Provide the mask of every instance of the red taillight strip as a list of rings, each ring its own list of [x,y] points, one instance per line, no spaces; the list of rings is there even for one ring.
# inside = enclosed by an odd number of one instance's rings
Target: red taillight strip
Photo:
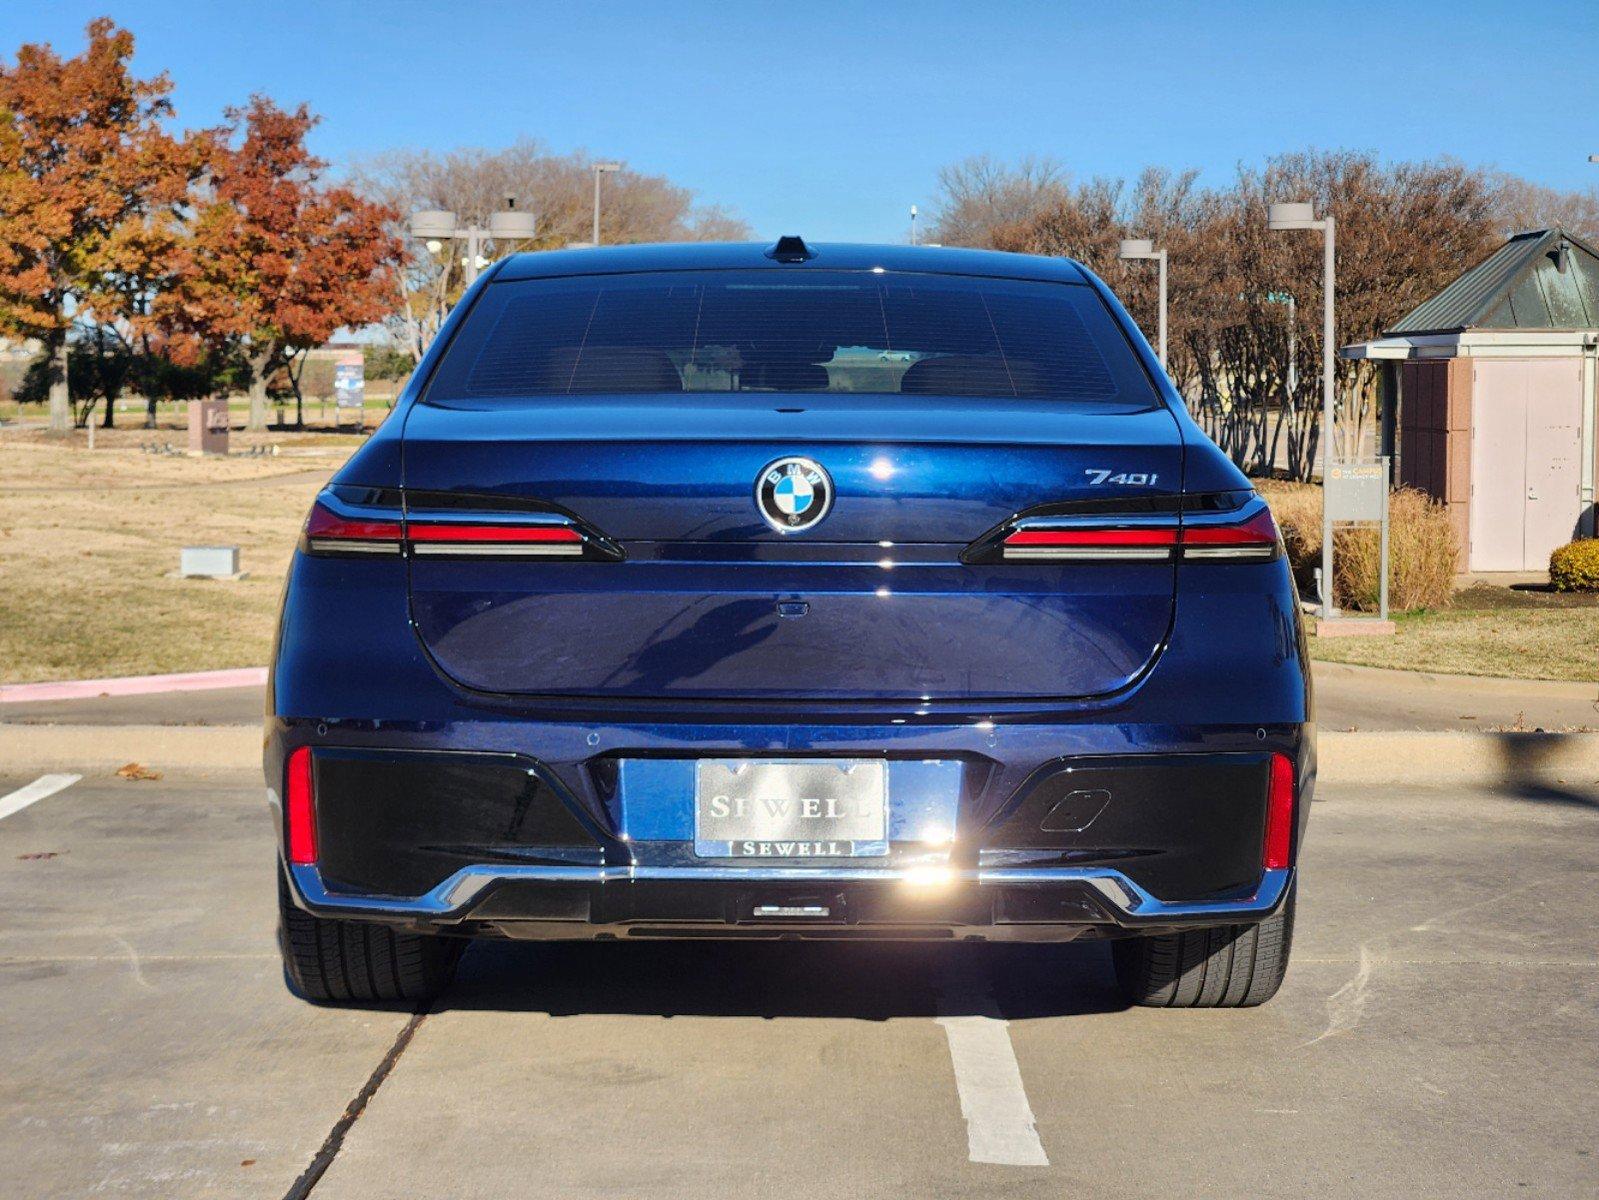
[[[342,516],[318,501],[314,504],[307,521],[305,531],[308,547],[312,552],[341,553],[400,554],[402,527],[398,521],[353,519]]]
[[[1265,831],[1263,841],[1262,864],[1265,869],[1280,869],[1290,866],[1295,794],[1294,762],[1286,755],[1277,753],[1271,759]]]
[[[317,851],[312,754],[310,747],[300,747],[291,752],[287,763],[284,807],[289,861],[297,865],[314,864],[317,859]]]
[[[408,527],[396,520],[349,518],[319,500],[313,507],[305,527],[307,549],[318,554],[400,554],[406,540],[410,542],[415,553],[430,556],[583,557],[586,547],[584,535],[575,527],[562,523],[532,524],[497,523],[482,521],[411,521]]]
[[[1275,557],[1279,540],[1268,510],[1262,508],[1250,518],[1234,524],[1131,527],[1093,529],[1075,528],[1017,528],[1000,543],[1005,560],[1169,560],[1175,552],[1187,559],[1217,559],[1241,561],[1262,561]]]
[[[1023,529],[1011,534],[1005,541],[1005,546],[1171,546],[1177,543],[1177,530],[1162,528],[1142,528],[1138,529],[1075,530],[1043,530]]]
[[[1005,560],[1122,560],[1157,561],[1170,559],[1177,540],[1176,528],[1149,528],[1083,529],[1019,529],[1007,536],[1002,544],[1002,554]]]
[[[1184,559],[1213,559],[1259,561],[1273,558],[1277,552],[1278,532],[1268,509],[1263,507],[1255,515],[1240,523],[1228,525],[1189,525],[1183,531]]]
[[[583,554],[583,536],[573,527],[561,525],[520,526],[496,524],[412,524],[408,531],[416,554],[434,556],[470,555],[527,556],[579,556]]]

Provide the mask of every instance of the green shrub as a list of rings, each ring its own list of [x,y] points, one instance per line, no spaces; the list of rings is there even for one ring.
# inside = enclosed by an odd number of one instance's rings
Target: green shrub
[[[1551,588],[1559,592],[1599,591],[1599,539],[1581,539],[1555,549],[1551,554],[1549,570]]]
[[[1446,508],[1416,489],[1399,488],[1390,496],[1390,608],[1397,611],[1447,607],[1451,603],[1458,551],[1454,529]],[[1262,482],[1261,493],[1273,509],[1296,580],[1308,593],[1321,558],[1322,491],[1318,486]],[[1340,527],[1335,534],[1335,565],[1334,600],[1339,607],[1357,611],[1378,610],[1380,543],[1377,527]]]

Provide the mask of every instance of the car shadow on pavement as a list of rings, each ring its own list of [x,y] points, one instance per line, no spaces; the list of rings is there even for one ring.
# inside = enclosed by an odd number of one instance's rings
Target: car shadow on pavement
[[[1556,764],[1566,739],[1593,735],[1503,733],[1496,735],[1500,766],[1496,789],[1504,796],[1528,801],[1586,808],[1599,808],[1599,787],[1584,769],[1578,767],[1558,768]]]
[[[1106,942],[1054,945],[704,941],[543,943],[486,940],[475,943],[463,959],[455,982],[432,1011],[479,1010],[540,1012],[555,1016],[602,1014],[669,1016],[818,1017],[881,1021],[897,1017],[981,1015],[1021,1019],[1118,1011],[1127,1007],[1116,988]]]

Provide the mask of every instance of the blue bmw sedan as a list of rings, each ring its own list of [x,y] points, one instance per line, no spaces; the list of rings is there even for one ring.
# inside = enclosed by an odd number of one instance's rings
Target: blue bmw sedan
[[[269,688],[265,775],[279,830],[280,943],[290,986],[315,1001],[422,999],[445,986],[468,939],[680,938],[1060,941],[1106,937],[1128,1001],[1167,1007],[1255,1006],[1280,987],[1292,940],[1296,863],[1315,771],[1309,676],[1297,595],[1267,505],[1196,426],[1134,324],[1101,280],[1070,260],[937,248],[816,245],[788,236],[771,245],[636,246],[516,255],[498,263],[465,295],[383,426],[338,472],[311,510],[287,581]]]

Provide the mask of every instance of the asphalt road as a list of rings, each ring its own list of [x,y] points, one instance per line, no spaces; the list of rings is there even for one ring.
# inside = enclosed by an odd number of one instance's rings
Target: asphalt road
[[[259,780],[243,774],[184,781],[81,780],[0,819],[0,1190],[6,1197],[285,1197],[356,1099],[370,1096],[311,1193],[315,1200],[412,1197],[1118,1197],[1252,1196],[1475,1197],[1599,1195],[1599,795],[1554,784],[1517,793],[1324,789],[1312,816],[1293,963],[1279,998],[1261,1010],[1197,1013],[1121,1009],[1102,945],[1033,948],[707,944],[483,945],[467,956],[456,988],[429,1013],[309,1007],[284,991],[274,948],[269,831]],[[1011,1117],[1030,1110],[1047,1167],[971,1162],[977,1126],[997,1103]],[[32,778],[0,767],[0,807]],[[982,1077],[986,1053],[1009,1049],[1015,1069]]]

